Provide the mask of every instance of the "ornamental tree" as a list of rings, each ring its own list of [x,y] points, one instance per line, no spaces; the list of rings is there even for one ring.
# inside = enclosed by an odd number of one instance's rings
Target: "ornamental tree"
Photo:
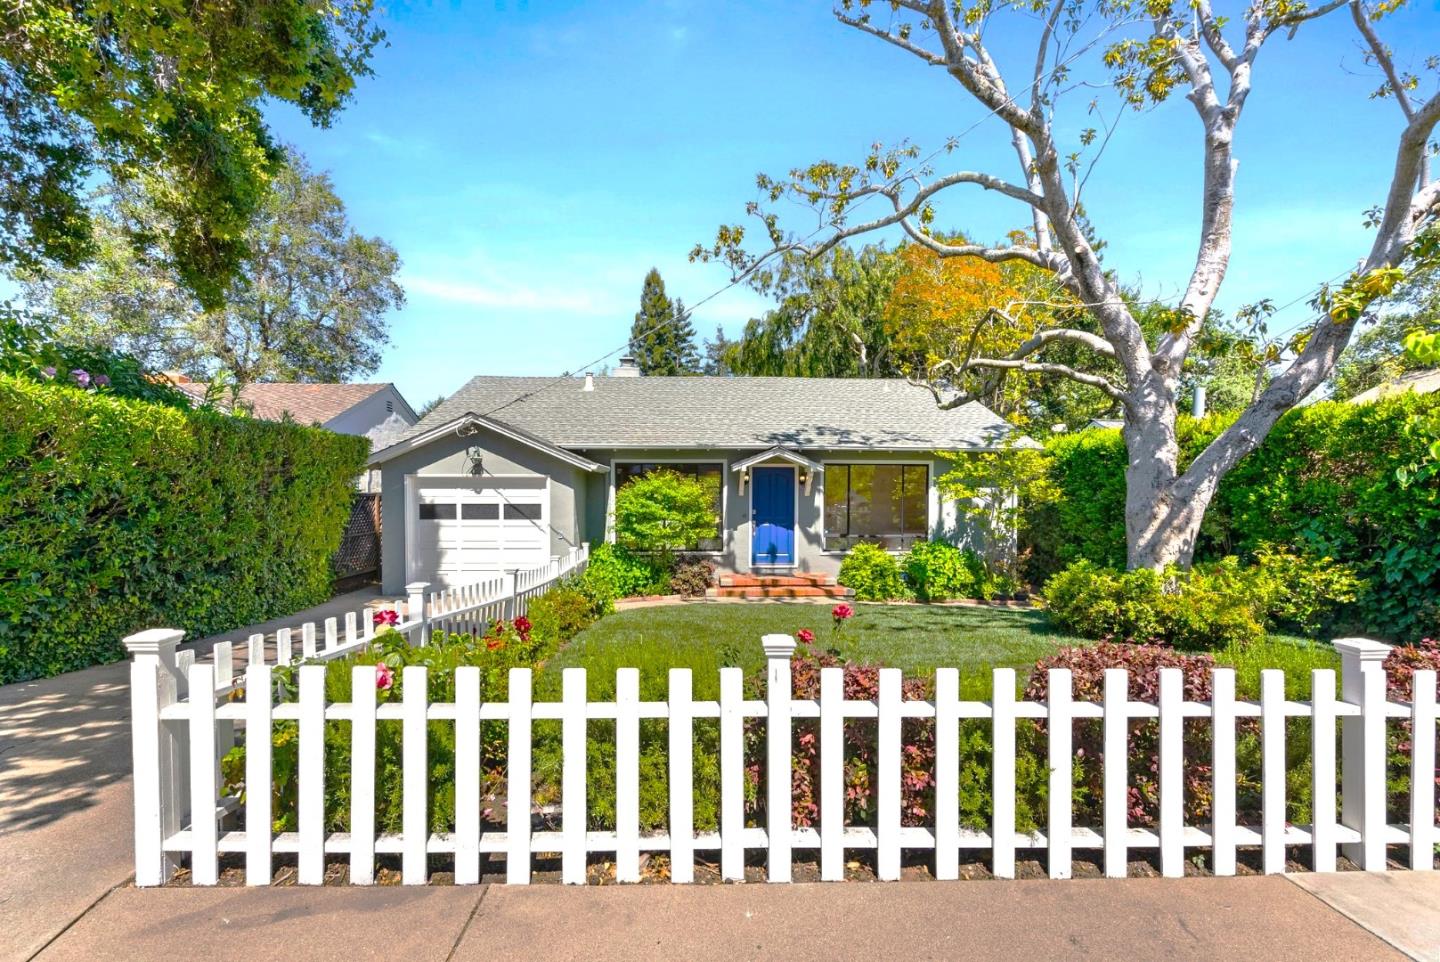
[[[634,478],[618,489],[615,496],[614,525],[618,545],[633,550],[666,554],[692,549],[704,539],[714,537],[719,521],[714,511],[715,493],[697,480],[669,470],[659,469]]]
[[[930,388],[942,408],[954,408],[975,398],[964,377],[973,371],[1024,372],[1069,379],[1111,398],[1122,412],[1128,457],[1125,520],[1129,566],[1156,570],[1191,559],[1199,526],[1221,478],[1266,437],[1276,421],[1328,378],[1358,323],[1413,269],[1440,261],[1434,221],[1440,210],[1440,180],[1430,179],[1428,142],[1440,116],[1440,96],[1420,94],[1420,79],[1400,69],[1376,30],[1394,2],[1372,7],[1361,0],[1329,0],[1314,6],[1287,0],[1255,0],[1236,17],[1214,13],[1211,1],[944,0],[840,0],[834,14],[841,24],[886,43],[955,82],[957,93],[997,119],[1016,162],[1016,177],[951,164],[966,142],[957,138],[925,158],[915,145],[877,146],[859,164],[817,162],[781,177],[759,176],[760,197],[748,209],[761,225],[764,248],[749,250],[743,225],[727,225],[692,257],[723,260],[742,276],[777,254],[822,255],[847,239],[892,227],[942,258],[1026,264],[1044,273],[1090,317],[1091,325],[1028,326],[1010,303],[994,304],[982,325],[997,319],[1023,329],[1000,350],[977,350],[981,337],[966,337],[916,381]],[[1349,15],[1367,62],[1382,76],[1377,94],[1399,108],[1388,185],[1369,217],[1374,239],[1344,283],[1319,289],[1306,327],[1267,356],[1277,371],[1225,431],[1181,472],[1175,427],[1187,358],[1205,343],[1216,297],[1231,265],[1239,154],[1245,142],[1243,115],[1266,44],[1321,17]],[[1095,128],[1088,116],[1113,116],[1120,107],[1140,110],[1180,93],[1191,103],[1196,120],[1195,150],[1203,169],[1197,253],[1165,323],[1147,333],[1109,264],[1102,266],[1103,226],[1090,221],[1082,197],[1114,123]],[[936,201],[976,189],[1014,204],[1028,226],[1025,235],[996,244],[948,239],[932,229]],[[1002,69],[988,42],[998,36],[1034,40],[1022,70]],[[820,228],[803,237],[787,233],[776,210],[798,203],[818,212]],[[1061,345],[1083,355],[1071,364],[1054,359]],[[879,215],[857,216],[863,202],[878,200]]]

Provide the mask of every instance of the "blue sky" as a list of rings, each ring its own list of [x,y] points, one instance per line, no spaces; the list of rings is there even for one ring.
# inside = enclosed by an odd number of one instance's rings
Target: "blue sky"
[[[694,304],[729,280],[723,267],[688,264],[688,250],[722,223],[740,220],[758,170],[777,173],[819,159],[859,161],[872,141],[913,140],[928,152],[981,121],[942,164],[1017,176],[1005,133],[943,75],[883,43],[834,22],[827,2],[489,0],[484,3],[391,5],[383,19],[390,38],[352,105],[331,129],[315,131],[289,109],[271,111],[276,132],[330,172],[358,230],[387,238],[403,258],[408,304],[391,318],[392,345],[375,379],[394,381],[415,405],[453,390],[474,374],[559,374],[623,345],[647,269],[659,267],[672,294]],[[1377,82],[1363,63],[1348,19],[1342,14],[1304,28],[1293,41],[1277,36],[1263,52],[1236,146],[1241,162],[1234,260],[1220,305],[1231,308],[1266,296],[1283,305],[1354,264],[1368,244],[1361,213],[1382,198],[1400,119],[1394,104],[1366,99]],[[1107,241],[1106,263],[1153,296],[1171,296],[1183,284],[1196,243],[1199,179],[1197,122],[1189,105],[1178,99],[1150,112],[1125,115],[1086,191],[1091,218]],[[1024,209],[974,192],[941,206],[940,224],[988,239],[1026,222]],[[1440,48],[1440,12],[1424,0],[1383,25],[1403,64]],[[695,327],[707,336],[720,324],[733,336],[766,302],[737,287],[696,310]],[[1023,70],[1034,51],[1027,38],[991,32],[1001,65]],[[1060,132],[1071,139],[1090,124],[1081,90],[1062,103]],[[814,228],[813,217],[797,209],[787,224],[804,233]],[[1302,303],[1280,315],[1279,327],[1304,320]]]

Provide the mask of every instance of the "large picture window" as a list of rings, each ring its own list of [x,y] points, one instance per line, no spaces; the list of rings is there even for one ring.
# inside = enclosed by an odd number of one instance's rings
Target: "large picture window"
[[[718,462],[710,463],[682,462],[624,462],[614,464],[614,483],[617,491],[630,481],[656,470],[667,470],[696,480],[712,495],[714,512],[717,520],[714,538],[702,539],[692,550],[711,552],[722,551],[724,465]]]
[[[825,540],[827,550],[845,550],[861,542],[870,542],[895,550],[903,550],[928,536],[928,465],[852,464],[826,463],[823,477]]]

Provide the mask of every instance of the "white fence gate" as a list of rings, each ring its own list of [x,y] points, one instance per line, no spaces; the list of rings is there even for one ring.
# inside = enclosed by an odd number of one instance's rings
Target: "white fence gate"
[[[405,884],[426,883],[430,855],[453,855],[456,883],[479,882],[482,854],[504,855],[508,883],[527,883],[536,853],[560,853],[563,882],[583,884],[590,853],[613,855],[618,881],[638,881],[642,851],[670,854],[672,882],[693,882],[696,852],[717,852],[723,878],[742,879],[747,850],[767,851],[769,882],[790,881],[794,849],[818,849],[821,878],[841,880],[848,851],[874,850],[879,878],[898,879],[903,851],[925,850],[939,879],[957,879],[961,849],[988,851],[995,876],[1013,877],[1017,850],[1044,849],[1051,878],[1068,878],[1075,849],[1101,849],[1106,875],[1123,878],[1131,850],[1157,849],[1163,875],[1182,876],[1187,853],[1209,848],[1216,875],[1235,874],[1237,848],[1259,846],[1265,873],[1285,872],[1287,846],[1309,846],[1315,871],[1334,871],[1338,847],[1365,870],[1384,871],[1388,845],[1408,845],[1412,869],[1431,870],[1440,836],[1435,823],[1436,672],[1415,672],[1411,704],[1387,702],[1383,644],[1359,639],[1336,641],[1343,667],[1340,699],[1332,670],[1312,672],[1312,702],[1287,701],[1282,671],[1263,671],[1259,702],[1236,700],[1234,670],[1214,669],[1211,700],[1187,703],[1180,669],[1161,669],[1157,704],[1129,700],[1127,671],[1107,669],[1100,703],[1075,702],[1069,669],[1050,669],[1047,702],[1018,701],[1013,669],[995,669],[991,701],[961,701],[958,671],[938,669],[933,700],[905,700],[898,669],[881,669],[875,700],[845,700],[842,668],[822,668],[818,699],[792,698],[792,637],[773,634],[762,639],[768,665],[765,700],[746,700],[741,668],[720,668],[718,701],[694,701],[689,669],[670,669],[667,701],[641,701],[638,670],[618,669],[614,702],[588,702],[585,669],[565,668],[560,702],[533,702],[531,669],[511,669],[507,701],[482,701],[479,668],[457,669],[454,702],[428,704],[425,667],[405,667],[401,702],[376,705],[376,668],[354,667],[350,703],[326,702],[323,664],[299,665],[298,702],[275,702],[271,664],[253,643],[243,679],[236,679],[228,646],[218,647],[214,664],[198,664],[176,649],[182,633],[162,629],[131,636],[136,800],[136,884],[162,885],[186,856],[196,885],[216,884],[221,853],[242,853],[248,884],[269,884],[276,853],[295,853],[301,884],[321,884],[328,855],[348,857],[351,883],[373,883],[377,854],[399,854]],[[745,720],[763,718],[768,771],[789,770],[795,719],[819,719],[819,826],[793,826],[791,778],[766,779],[766,825],[747,827],[744,810]],[[960,720],[988,719],[991,726],[993,819],[988,832],[963,829],[958,815]],[[1046,721],[1050,811],[1044,831],[1015,831],[1016,720]],[[914,718],[935,719],[935,812],[928,828],[901,825],[902,722]],[[844,824],[843,728],[847,719],[876,719],[876,818],[873,827]],[[1159,719],[1159,818],[1155,830],[1127,824],[1128,724],[1131,719]],[[532,831],[532,722],[560,719],[563,754],[560,830]],[[639,828],[640,720],[668,721],[668,831],[643,836]],[[1100,719],[1104,741],[1103,824],[1074,825],[1072,815],[1073,721]],[[615,734],[615,831],[591,831],[586,811],[587,721],[613,719]],[[426,723],[438,720],[455,722],[455,832],[428,830]],[[271,730],[277,719],[299,723],[298,832],[271,833]],[[403,831],[375,833],[375,739],[378,720],[403,725]],[[351,722],[351,832],[326,834],[324,823],[324,727],[334,719]],[[719,719],[719,832],[694,831],[692,760],[695,719]],[[506,721],[507,821],[503,832],[484,829],[481,800],[481,722]],[[1314,804],[1310,824],[1286,824],[1286,721],[1309,718]],[[1260,824],[1239,825],[1236,819],[1236,722],[1257,718],[1263,751]],[[1406,719],[1412,726],[1410,821],[1386,824],[1386,723]],[[1210,765],[1214,799],[1209,824],[1186,824],[1183,803],[1186,762]],[[247,741],[245,800],[222,796],[217,764],[241,728]],[[1209,721],[1213,757],[1186,760],[1182,726],[1192,719]],[[333,645],[330,631],[319,660],[365,643],[364,637]],[[413,640],[424,620],[410,617],[396,627]],[[1336,806],[1336,725],[1340,726],[1340,801]]]

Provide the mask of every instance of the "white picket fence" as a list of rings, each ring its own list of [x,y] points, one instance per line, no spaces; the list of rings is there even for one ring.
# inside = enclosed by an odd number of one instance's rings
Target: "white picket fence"
[[[301,884],[321,884],[327,857],[348,857],[351,883],[373,883],[377,854],[399,854],[405,884],[425,883],[432,854],[453,856],[456,883],[478,882],[483,854],[504,855],[508,883],[527,883],[536,853],[560,853],[563,882],[583,884],[592,852],[613,858],[618,881],[639,880],[641,852],[668,852],[673,882],[693,881],[696,852],[717,852],[723,878],[743,879],[747,850],[766,850],[769,882],[790,881],[794,849],[818,849],[821,879],[841,880],[848,851],[874,849],[879,878],[898,879],[903,851],[928,850],[938,879],[957,878],[961,850],[987,850],[995,876],[1013,877],[1017,850],[1043,849],[1052,878],[1068,878],[1076,849],[1100,849],[1106,875],[1123,878],[1133,850],[1157,849],[1163,875],[1180,876],[1189,853],[1208,848],[1216,875],[1235,874],[1237,848],[1259,846],[1265,873],[1285,872],[1287,846],[1309,846],[1315,871],[1334,871],[1338,847],[1365,870],[1384,871],[1387,845],[1408,845],[1412,869],[1431,870],[1440,833],[1435,823],[1436,672],[1415,672],[1412,704],[1387,703],[1383,643],[1359,639],[1336,641],[1343,665],[1339,700],[1332,670],[1314,671],[1311,702],[1287,701],[1282,671],[1263,672],[1259,703],[1236,700],[1234,670],[1216,668],[1209,702],[1185,702],[1179,669],[1160,671],[1158,705],[1130,700],[1126,670],[1107,669],[1100,703],[1075,702],[1069,670],[1051,669],[1047,702],[1017,701],[1014,670],[996,669],[990,702],[962,701],[956,669],[936,671],[934,700],[905,700],[898,669],[881,669],[876,700],[845,700],[842,668],[822,668],[818,700],[791,698],[793,638],[766,635],[766,700],[746,700],[741,668],[720,668],[718,701],[694,701],[689,669],[670,670],[668,701],[641,702],[638,670],[619,669],[614,702],[587,702],[585,669],[565,668],[560,702],[533,702],[531,669],[511,669],[508,701],[482,701],[479,668],[457,669],[454,703],[427,703],[425,667],[405,667],[400,702],[377,705],[375,667],[355,667],[350,703],[326,703],[323,664],[300,665],[297,701],[276,702],[271,663],[254,659],[237,680],[227,654],[203,665],[175,652],[181,633],[160,629],[131,636],[137,885],[162,885],[186,857],[196,885],[216,884],[221,853],[241,853],[249,885],[269,884],[275,854],[295,854]],[[747,826],[744,809],[745,720],[764,719],[768,771],[789,770],[794,719],[819,719],[819,825],[813,828],[792,825],[791,778],[766,778],[765,826]],[[1045,831],[1020,834],[1015,827],[1016,720],[1044,719],[1048,733],[1049,809]],[[988,832],[962,829],[959,816],[960,720],[989,719],[992,729],[993,821]],[[936,721],[935,812],[929,828],[901,825],[902,722],[917,717]],[[877,720],[876,818],[874,827],[844,824],[844,726],[847,719]],[[1127,742],[1131,719],[1159,719],[1159,820],[1155,830],[1127,824]],[[668,720],[669,831],[643,836],[639,829],[640,720]],[[1072,820],[1073,721],[1099,718],[1104,729],[1103,825],[1078,827]],[[559,831],[532,830],[532,722],[561,720],[563,765]],[[615,722],[616,831],[591,831],[586,813],[587,721]],[[455,832],[428,831],[426,725],[438,719],[456,724]],[[386,720],[403,725],[403,830],[396,835],[374,832],[376,724]],[[352,723],[351,832],[325,833],[323,728],[337,719]],[[298,832],[271,833],[271,731],[280,719],[299,723]],[[719,832],[694,831],[692,760],[695,720],[719,719]],[[1285,721],[1310,718],[1314,805],[1310,824],[1287,824]],[[507,820],[504,831],[485,830],[481,799],[481,722],[506,721]],[[1236,820],[1236,720],[1258,717],[1263,753],[1261,823],[1241,826]],[[1386,824],[1386,724],[1405,719],[1413,725],[1409,822]],[[1183,793],[1187,761],[1212,766],[1213,818],[1205,825],[1185,824]],[[217,760],[234,743],[240,726],[247,745],[244,801],[222,795]],[[1214,737],[1212,758],[1184,759],[1183,724],[1208,719]],[[413,633],[419,619],[400,623]]]
[[[430,629],[483,635],[487,626],[498,620],[510,621],[527,613],[530,601],[542,594],[561,578],[583,571],[589,560],[589,544],[583,544],[541,566],[489,577],[473,584],[443,589],[429,594],[425,609],[426,624],[423,637],[428,637]],[[417,605],[428,585],[421,583],[407,586],[412,606]]]

